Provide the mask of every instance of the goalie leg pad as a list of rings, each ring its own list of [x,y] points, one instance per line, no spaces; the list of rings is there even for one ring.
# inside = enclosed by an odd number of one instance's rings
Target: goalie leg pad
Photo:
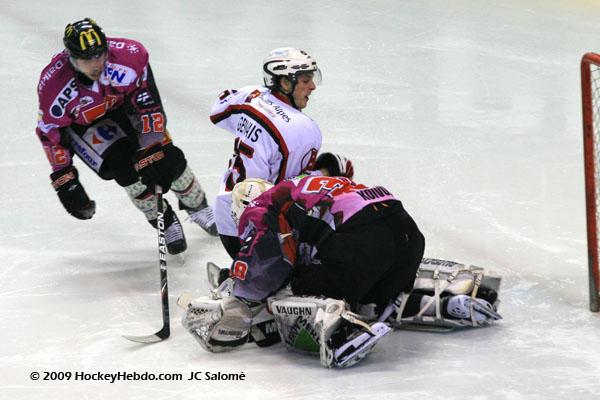
[[[418,291],[432,292],[433,296],[423,296],[420,311],[415,315],[404,316],[403,312],[411,295],[403,294],[394,302],[395,316],[390,323],[396,328],[400,328],[424,330],[452,330],[456,328],[473,327],[482,327],[490,325],[494,321],[502,318],[496,311],[500,301],[497,297],[501,281],[500,277],[477,266],[468,266],[450,261],[431,259],[423,259],[419,268],[417,278],[415,282],[414,289]]]
[[[373,348],[377,342],[392,329],[386,324],[380,321],[370,325],[363,321],[355,314],[347,310],[348,306],[344,301],[310,296],[287,296],[282,298],[269,298],[269,306],[275,318],[281,339],[288,349],[304,353],[319,354],[322,365],[329,368],[343,368],[352,366],[365,357]]]
[[[278,343],[281,341],[277,326],[277,324],[273,315],[264,304],[252,308],[253,322],[250,333],[250,340],[260,347],[268,347]]]
[[[223,352],[232,350],[248,341],[250,331],[252,324],[252,314],[248,306],[234,297],[226,297],[222,299],[214,299],[207,297],[201,297],[190,302],[182,320],[182,325],[200,344],[206,350],[210,352]]]
[[[288,349],[299,352],[316,354],[319,353],[319,336],[315,326],[315,318],[317,314],[317,310],[325,307],[329,299],[310,296],[286,296],[282,298],[268,298],[269,306],[275,319],[281,340]]]

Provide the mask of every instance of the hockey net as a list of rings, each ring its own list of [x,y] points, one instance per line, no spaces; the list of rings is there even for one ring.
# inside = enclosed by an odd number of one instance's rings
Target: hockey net
[[[599,309],[599,297],[600,279],[598,257],[600,244],[598,230],[600,226],[600,217],[598,213],[600,209],[600,54],[588,53],[582,57],[581,67],[583,126],[585,179],[587,228],[588,256],[590,301],[590,309],[596,313]]]

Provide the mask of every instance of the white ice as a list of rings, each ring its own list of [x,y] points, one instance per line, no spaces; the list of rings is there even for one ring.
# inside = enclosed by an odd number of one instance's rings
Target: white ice
[[[124,1],[80,2],[28,0],[0,2],[1,177],[0,206],[0,399],[303,399],[590,399],[600,397],[600,316],[588,311],[588,297],[579,72],[579,60],[586,51],[600,50],[600,5],[592,0],[400,1]],[[505,319],[495,327],[447,334],[395,331],[361,364],[349,370],[324,370],[315,358],[290,353],[280,346],[264,349],[251,345],[232,353],[217,355],[204,352],[179,323],[181,313],[174,301],[182,292],[206,293],[205,262],[227,263],[219,242],[189,223],[185,225],[189,248],[184,257],[169,257],[169,283],[173,332],[167,342],[146,346],[125,341],[121,334],[149,334],[161,328],[156,236],[116,183],[99,180],[78,161],[82,182],[99,207],[92,221],[79,221],[65,214],[50,185],[48,163],[34,133],[37,109],[36,86],[40,71],[60,48],[63,26],[86,16],[94,17],[109,35],[134,38],[146,44],[169,118],[169,129],[212,198],[233,147],[231,136],[209,123],[208,110],[221,90],[261,82],[260,61],[270,49],[286,45],[304,48],[316,57],[325,77],[306,110],[324,131],[324,149],[346,154],[354,161],[357,181],[383,184],[401,198],[427,237],[426,255],[488,267],[503,275],[501,312]],[[245,373],[245,382],[185,381],[31,381],[33,371],[182,373],[186,380],[191,372]]]

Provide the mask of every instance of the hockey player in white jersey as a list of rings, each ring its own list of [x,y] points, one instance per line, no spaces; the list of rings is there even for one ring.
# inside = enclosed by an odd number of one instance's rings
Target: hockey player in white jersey
[[[225,249],[233,259],[240,247],[236,226],[231,217],[231,191],[235,184],[249,178],[261,178],[273,183],[321,168],[328,170],[333,175],[352,176],[353,170],[351,161],[330,153],[325,153],[317,157],[322,141],[322,135],[317,123],[301,111],[306,108],[312,93],[321,81],[321,72],[315,60],[304,51],[292,48],[279,48],[271,51],[263,61],[264,86],[251,86],[223,91],[211,109],[210,118],[214,124],[230,132],[235,136],[234,153],[224,174],[214,208],[217,228]]]

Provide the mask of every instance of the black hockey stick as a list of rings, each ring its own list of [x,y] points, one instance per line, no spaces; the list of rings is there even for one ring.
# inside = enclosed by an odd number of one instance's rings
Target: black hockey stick
[[[168,291],[167,273],[166,252],[166,244],[164,232],[165,228],[163,203],[162,194],[162,189],[160,185],[156,185],[157,219],[158,243],[158,255],[160,271],[161,289],[161,298],[162,308],[163,326],[159,331],[152,335],[142,336],[123,335],[123,337],[129,340],[140,343],[146,343],[146,344],[159,342],[166,339],[170,336],[170,321],[169,314]]]

